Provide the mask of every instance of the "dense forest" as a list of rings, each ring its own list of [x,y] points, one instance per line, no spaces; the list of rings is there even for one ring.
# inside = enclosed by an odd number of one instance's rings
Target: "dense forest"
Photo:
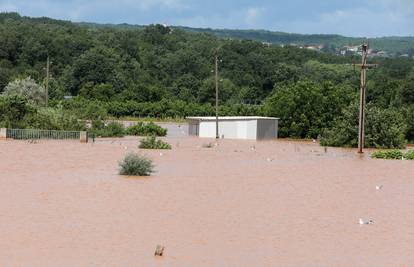
[[[75,119],[103,119],[109,116],[116,117],[184,117],[190,115],[214,115],[214,55],[218,52],[220,59],[220,115],[263,115],[281,117],[280,136],[285,137],[308,138],[320,138],[325,145],[354,146],[356,137],[359,70],[353,68],[351,63],[360,59],[356,57],[344,57],[291,47],[269,46],[257,41],[219,38],[211,33],[200,33],[159,25],[133,28],[91,26],[46,18],[27,18],[15,13],[1,13],[0,18],[0,94],[0,124],[10,127],[80,128]],[[414,60],[406,58],[391,58],[387,59],[375,59],[380,67],[370,71],[367,95],[367,145],[375,147],[401,147],[407,141],[414,141]],[[49,108],[43,108],[42,93],[45,87],[46,66],[47,56],[51,61],[49,88]],[[74,97],[64,100],[64,96]]]

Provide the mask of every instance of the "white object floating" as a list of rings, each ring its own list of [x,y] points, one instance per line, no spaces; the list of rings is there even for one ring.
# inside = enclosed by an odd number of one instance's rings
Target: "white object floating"
[[[124,146],[124,149],[127,150],[129,148],[126,146]]]
[[[313,143],[316,143],[316,141],[317,140],[313,139]]]
[[[364,220],[361,218],[359,218],[359,224],[362,225],[369,225],[374,223],[372,219],[371,221],[371,219],[367,221],[368,220]]]
[[[376,188],[376,190],[382,190],[383,186],[384,185],[377,185]]]
[[[255,146],[251,146],[250,148],[252,151],[256,150]]]
[[[271,162],[275,159],[270,158],[267,158],[268,163],[269,162]]]
[[[163,156],[163,153],[160,153],[160,156]]]

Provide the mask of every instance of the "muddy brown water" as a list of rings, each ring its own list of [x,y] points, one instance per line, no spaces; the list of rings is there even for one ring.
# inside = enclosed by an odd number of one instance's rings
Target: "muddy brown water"
[[[283,141],[260,142],[221,140],[217,147],[203,149],[203,144],[215,141],[186,137],[169,138],[173,151],[145,151],[137,149],[137,138],[99,139],[93,144],[89,143],[44,141],[34,144],[21,141],[0,141],[0,266],[173,266],[210,267],[297,266],[302,267],[339,266],[414,266],[414,163],[407,161],[384,161],[356,155],[354,150],[328,149],[327,154],[315,143]],[[157,173],[149,178],[122,177],[117,174],[118,162],[129,151],[139,151],[155,160]],[[164,256],[156,258],[153,253],[158,244],[165,246]],[[359,218],[374,220],[372,225],[358,225]],[[376,185],[383,185],[382,190],[376,190]]]

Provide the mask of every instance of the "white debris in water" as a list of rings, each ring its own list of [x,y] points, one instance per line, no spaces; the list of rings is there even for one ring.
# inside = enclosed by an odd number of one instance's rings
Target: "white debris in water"
[[[161,156],[163,156],[163,153],[158,154]]]
[[[270,158],[267,158],[268,163],[269,162],[271,162],[275,159]]]
[[[376,190],[382,190],[383,186],[384,185],[377,185],[376,188]]]
[[[372,219],[371,221],[371,219],[367,221],[368,220],[364,220],[361,218],[359,218],[359,224],[362,225],[369,225],[374,223]]]

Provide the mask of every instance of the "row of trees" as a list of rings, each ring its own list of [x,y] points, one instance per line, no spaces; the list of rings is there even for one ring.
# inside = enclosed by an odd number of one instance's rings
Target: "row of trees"
[[[59,113],[66,112],[79,119],[102,119],[108,116],[115,117],[131,116],[142,117],[183,117],[191,115],[214,115],[214,54],[218,46],[220,57],[220,115],[267,115],[281,118],[280,136],[284,137],[307,138],[321,138],[328,145],[355,145],[357,124],[357,114],[353,111],[358,101],[359,74],[350,63],[359,58],[343,57],[289,47],[268,46],[255,41],[219,39],[209,34],[196,34],[159,25],[153,25],[140,29],[127,29],[81,26],[69,22],[46,19],[31,19],[12,14],[0,14],[0,90],[4,112],[1,123],[5,124],[19,121],[18,117],[10,120],[6,106],[11,102],[19,107],[27,106],[38,115],[45,98],[45,67],[47,55],[52,59],[51,76],[49,84],[50,106]],[[367,143],[371,146],[402,146],[406,140],[414,141],[414,60],[402,58],[377,60],[381,67],[370,72],[367,95],[368,117],[373,126],[368,125],[367,133],[375,136]],[[19,106],[21,99],[13,99],[17,95],[28,101]],[[75,96],[70,100],[62,100],[65,95]]]

